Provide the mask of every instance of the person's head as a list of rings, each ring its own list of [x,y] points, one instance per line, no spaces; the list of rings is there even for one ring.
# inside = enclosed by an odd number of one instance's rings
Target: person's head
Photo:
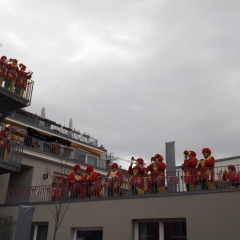
[[[189,156],[188,154],[189,158],[189,159],[196,158],[196,152],[192,151],[189,151]]]
[[[18,62],[17,59],[12,59],[11,61],[14,66],[16,66]]]
[[[229,165],[228,168],[229,172],[235,172],[236,170],[235,166],[233,165]]]
[[[156,153],[155,158],[156,163],[161,162],[164,160],[163,156],[159,154],[157,154]]]
[[[117,163],[113,163],[112,166],[112,170],[115,171],[118,169],[118,164]]]
[[[206,158],[211,155],[211,150],[208,148],[203,148],[202,151],[202,153],[204,156]]]
[[[73,167],[75,168],[73,169],[75,173],[80,173],[81,167],[79,164],[77,164]]]
[[[1,61],[5,62],[7,59],[7,57],[6,56],[2,56],[1,59]]]
[[[63,183],[64,181],[64,177],[62,176],[58,176],[58,182]]]
[[[144,160],[142,158],[138,158],[137,161],[138,164],[143,165],[144,164]]]
[[[87,166],[86,171],[86,172],[89,176],[94,170],[92,166]]]
[[[26,66],[21,63],[20,62],[19,66],[22,71],[26,71]]]

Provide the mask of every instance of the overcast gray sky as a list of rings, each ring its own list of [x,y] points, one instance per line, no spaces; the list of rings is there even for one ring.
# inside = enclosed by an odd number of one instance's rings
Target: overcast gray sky
[[[200,150],[204,147],[210,147],[215,158],[222,158],[240,155],[239,108],[240,88],[239,47],[240,39],[240,2],[228,0],[193,0],[83,0],[43,0],[39,1],[25,0],[0,0],[1,25],[0,30],[0,54],[13,58],[26,65],[28,70],[32,70],[35,83],[32,104],[27,110],[40,115],[42,106],[46,108],[46,117],[62,124],[67,125],[72,117],[74,127],[82,132],[88,132],[100,142],[109,151],[122,158],[141,157],[147,162],[157,153],[165,155],[165,142],[175,141],[177,165],[182,163],[184,149],[195,150],[199,159],[202,155]]]

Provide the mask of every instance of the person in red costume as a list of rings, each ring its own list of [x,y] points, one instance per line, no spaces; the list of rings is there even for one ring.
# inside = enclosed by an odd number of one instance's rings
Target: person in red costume
[[[147,182],[147,169],[144,165],[144,161],[141,157],[136,160],[132,157],[130,166],[129,167],[128,172],[132,175],[129,180],[130,188],[131,186],[132,195],[136,195],[145,194],[145,191],[146,193],[148,183]],[[136,164],[133,168],[133,161],[136,161]]]
[[[122,174],[118,169],[118,165],[117,163],[113,163],[111,167],[112,167],[112,171],[108,172],[107,177],[108,194],[109,198],[111,196],[120,196],[120,192],[122,183],[123,181]]]
[[[223,180],[226,181],[230,182],[231,183],[231,187],[239,186],[240,183],[239,182],[240,180],[236,170],[236,167],[233,165],[229,165],[228,168],[228,173],[226,170],[223,174]]]
[[[11,126],[10,124],[6,124],[5,127],[5,129],[0,131],[0,159],[5,161],[7,160],[10,153],[11,147],[10,140],[14,140],[14,138],[11,132]]]
[[[159,161],[157,166],[158,168],[157,173],[158,171],[158,175],[157,180],[158,180],[157,184],[158,188],[158,193],[162,193],[166,192],[165,183],[165,173],[166,165],[163,161],[164,159],[163,157],[159,157]]]
[[[82,167],[78,164],[76,165],[75,165],[73,169],[74,171],[69,174],[67,178],[67,181],[70,186],[70,197],[71,199],[84,198],[86,194],[85,193],[85,189],[83,185],[83,182],[85,179],[84,175],[80,172],[81,168]]]
[[[4,86],[5,88],[11,91],[13,91],[16,78],[16,74],[18,70],[17,63],[18,61],[15,59],[10,59],[10,61],[5,63],[5,68],[6,66],[7,71],[4,78],[5,83]]]
[[[201,189],[204,190],[209,189],[211,190],[217,188],[215,187],[214,178],[214,170],[215,160],[213,156],[211,156],[211,150],[208,148],[203,148],[202,151],[203,155],[205,159],[202,159],[198,162],[197,167],[199,169],[198,172],[198,176],[200,177]]]
[[[184,162],[182,166],[182,168],[184,172],[184,178],[186,185],[187,192],[188,191],[195,191],[196,189],[196,184],[197,180],[196,175],[197,173],[196,168],[198,161],[196,157],[196,153],[193,151],[189,151],[185,150],[184,153]]]
[[[157,182],[158,184],[158,178],[160,171],[158,168],[158,164],[160,159],[163,160],[163,159],[162,155],[158,154],[155,155],[155,156],[151,158],[151,164],[147,166],[147,172],[151,172],[150,173],[148,176],[149,193],[155,194],[153,193],[158,193],[158,187]]]
[[[4,65],[7,59],[7,57],[6,56],[2,56],[0,60],[0,87],[2,87],[2,82],[3,84],[5,73],[6,75],[6,70],[5,65]]]
[[[103,196],[102,185],[101,175],[99,173],[95,172],[92,166],[87,166],[86,171],[85,179],[86,183],[86,197],[90,198],[101,197]]]
[[[19,68],[21,68],[17,71],[16,75],[17,73],[15,84],[15,90],[14,92],[22,97],[23,97],[24,92],[26,88],[28,75],[26,71],[26,66],[21,63],[20,65],[19,63]]]
[[[62,201],[64,198],[64,189],[65,191],[64,177],[62,176],[58,176],[56,180],[54,182],[53,180],[52,187],[53,187],[52,190],[52,201]]]

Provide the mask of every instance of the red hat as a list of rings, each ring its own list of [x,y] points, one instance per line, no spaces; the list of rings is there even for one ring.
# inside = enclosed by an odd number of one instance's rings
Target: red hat
[[[192,151],[189,151],[189,156],[196,157],[196,152]]]
[[[138,158],[137,161],[138,163],[143,164],[144,162],[145,161],[141,158]]]
[[[78,169],[81,169],[80,165],[78,164],[76,165],[75,165],[73,169],[75,173]]]
[[[114,168],[118,169],[118,164],[117,163],[113,163],[112,166],[112,168]]]
[[[229,170],[236,171],[236,169],[234,165],[229,165],[228,168]]]
[[[17,59],[11,59],[12,62],[18,63]]]
[[[158,154],[156,154],[155,157],[155,159],[158,159],[163,160],[164,159],[162,155]]]
[[[208,148],[203,148],[202,151],[202,153],[206,152],[207,153],[210,155],[211,155],[211,150]]]
[[[64,181],[64,176],[58,176],[58,179]]]
[[[87,166],[86,171],[87,172],[93,172],[94,170],[92,166]]]
[[[6,56],[2,56],[1,59],[1,60],[6,59],[8,58]]]
[[[26,68],[26,66],[24,64],[20,63],[19,66],[20,67],[25,70]]]

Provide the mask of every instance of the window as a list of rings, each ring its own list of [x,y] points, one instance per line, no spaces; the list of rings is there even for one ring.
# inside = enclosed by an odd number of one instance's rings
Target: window
[[[84,152],[79,151],[75,150],[75,160],[77,160],[77,162],[81,163],[79,164],[83,163],[84,164],[85,163],[86,155]]]
[[[140,222],[139,225],[139,240],[149,240],[147,239],[155,240],[159,240],[159,223],[157,222]]]
[[[87,159],[86,163],[93,166],[97,167],[98,165],[98,158],[93,156],[87,155]]]
[[[33,224],[31,230],[31,235],[30,240],[47,240],[48,224],[44,223],[41,223],[37,224]]]
[[[171,228],[171,233],[173,238],[185,238],[187,237],[186,226],[186,222],[172,222],[171,225],[172,225]]]
[[[187,240],[187,234],[186,221],[184,220],[174,219],[170,220],[171,219],[164,221],[159,220],[140,221],[142,220],[137,221],[134,225],[135,226],[134,235],[134,240],[175,240],[179,239],[183,240]]]
[[[74,240],[102,240],[103,238],[103,230],[98,229],[94,230],[86,230],[82,229],[84,230],[76,230],[75,233]]]

